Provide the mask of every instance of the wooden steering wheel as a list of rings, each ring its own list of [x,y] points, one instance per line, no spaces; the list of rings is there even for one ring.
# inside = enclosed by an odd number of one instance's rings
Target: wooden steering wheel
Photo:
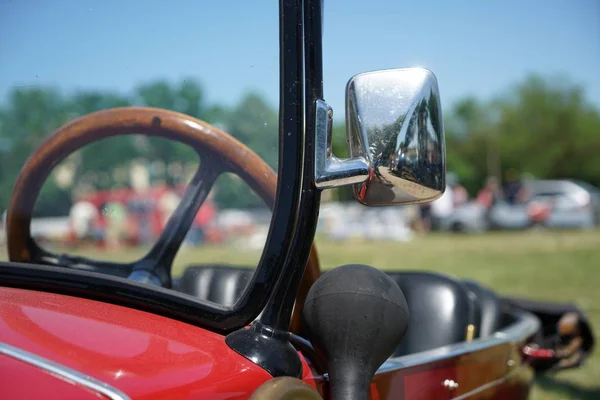
[[[8,252],[11,261],[56,265],[105,273],[126,277],[138,266],[156,266],[159,278],[169,286],[171,282],[170,272],[173,260],[197,212],[216,180],[222,173],[231,172],[243,179],[258,196],[272,209],[276,193],[276,173],[253,151],[231,136],[207,123],[184,114],[157,108],[125,107],[100,111],[83,116],[63,126],[41,144],[28,159],[22,169],[15,186],[7,213]],[[77,149],[96,141],[123,134],[141,134],[166,138],[186,144],[193,148],[200,157],[201,163],[186,189],[177,208],[170,218],[152,250],[140,260],[132,263],[112,263],[65,255],[55,255],[39,247],[31,236],[30,226],[35,203],[43,184],[53,168]],[[297,297],[290,330],[295,333],[299,333],[303,304],[309,288],[320,274],[320,267],[314,243]]]

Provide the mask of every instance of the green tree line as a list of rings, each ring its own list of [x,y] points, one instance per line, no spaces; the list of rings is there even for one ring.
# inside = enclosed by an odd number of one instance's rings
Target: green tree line
[[[530,76],[489,102],[470,97],[460,100],[444,112],[448,171],[454,172],[465,187],[474,195],[489,175],[501,176],[504,170],[512,168],[537,178],[564,178],[579,179],[600,187],[600,160],[594,155],[600,147],[600,112],[586,98],[584,89],[564,79],[554,79]],[[252,149],[276,170],[278,155],[278,112],[257,93],[245,93],[236,105],[229,107],[207,103],[201,84],[193,79],[185,79],[180,82],[157,81],[140,85],[127,95],[112,92],[86,91],[65,94],[52,87],[25,87],[12,89],[0,111],[0,210],[6,209],[15,182],[21,168],[31,152],[49,135],[68,121],[91,112],[114,107],[135,105],[157,107],[178,111],[204,120],[221,127]],[[139,137],[129,136],[116,140],[110,139],[92,144],[83,149],[71,160],[75,166],[74,187],[95,172],[106,179],[94,180],[94,186],[101,189],[115,186],[114,174],[107,173],[107,168],[126,167],[132,159],[161,160],[165,163],[197,161],[195,154],[186,146],[160,139],[148,139],[140,141]],[[225,176],[218,181],[216,193],[219,204],[224,207],[250,207],[260,205],[260,200],[255,196],[247,196],[247,187],[233,177]],[[64,215],[68,212],[73,194],[73,187],[63,188],[50,178],[43,189],[44,203],[36,212],[39,216]],[[347,156],[344,125],[337,123],[334,127],[334,150],[338,156]],[[352,195],[349,189],[332,192],[334,198],[347,199]],[[175,183],[172,178],[167,177],[167,183]]]

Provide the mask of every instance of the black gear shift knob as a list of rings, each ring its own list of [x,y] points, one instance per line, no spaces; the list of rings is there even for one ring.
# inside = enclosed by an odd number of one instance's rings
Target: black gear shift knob
[[[371,381],[377,369],[393,352],[399,344],[408,326],[409,314],[406,300],[399,286],[385,273],[375,268],[364,265],[345,265],[326,272],[314,284],[308,293],[303,312],[304,318],[310,332],[310,340],[325,356],[327,360],[331,394],[334,400],[367,400]]]

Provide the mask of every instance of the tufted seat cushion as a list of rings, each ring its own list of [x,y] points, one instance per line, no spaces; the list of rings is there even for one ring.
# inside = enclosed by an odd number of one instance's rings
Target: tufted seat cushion
[[[467,336],[467,329],[470,324],[477,326],[480,315],[475,298],[469,292],[461,281],[441,274],[426,272],[387,272],[389,276],[393,278],[403,291],[407,301],[410,312],[410,319],[408,328],[402,341],[393,355],[395,357],[433,349],[442,346],[465,341]]]
[[[174,282],[174,288],[179,291],[199,298],[226,306],[232,306],[241,295],[248,285],[255,271],[254,268],[237,267],[226,265],[212,264],[214,265],[199,265],[187,267],[182,276],[178,281]]]

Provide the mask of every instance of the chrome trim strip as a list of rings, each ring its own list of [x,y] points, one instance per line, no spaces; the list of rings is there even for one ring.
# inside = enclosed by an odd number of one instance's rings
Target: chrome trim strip
[[[0,353],[18,360],[35,366],[64,380],[66,380],[95,391],[103,395],[111,400],[132,400],[126,394],[111,386],[94,378],[39,356],[21,349],[9,345],[4,343],[0,342]]]
[[[486,390],[494,387],[503,383],[507,380],[508,375],[504,377],[503,377],[482,385],[474,389],[459,396],[450,398],[453,400],[462,400],[482,392]]]
[[[505,343],[516,343],[529,337],[539,330],[540,323],[536,316],[527,312],[515,312],[517,321],[506,328],[496,333],[492,337],[481,339],[482,338],[475,339],[469,342],[462,342],[430,350],[389,359],[380,366],[375,375],[414,366],[430,363],[493,347]]]

